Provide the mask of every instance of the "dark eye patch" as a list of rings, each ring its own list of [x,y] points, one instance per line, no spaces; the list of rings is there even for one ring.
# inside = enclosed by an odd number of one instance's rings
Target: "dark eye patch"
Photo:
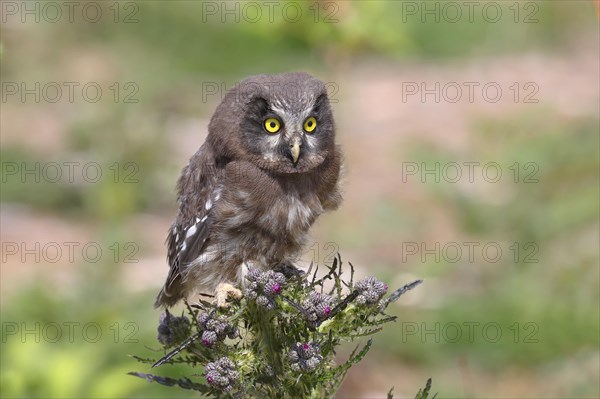
[[[265,116],[270,112],[270,108],[267,101],[263,98],[257,97],[250,103],[247,109],[246,115],[247,119],[249,117],[255,119],[257,118],[260,119]]]
[[[281,129],[283,129],[283,122],[279,116],[271,109],[266,99],[260,97],[256,97],[247,105],[246,112],[240,123],[240,133],[248,149],[253,153],[257,154],[261,154],[265,151],[264,142],[266,136],[267,138],[269,134],[265,128],[265,121],[269,118],[275,118],[280,121]]]
[[[329,103],[328,99],[327,94],[324,93],[319,96],[315,102],[315,104],[313,107],[313,111],[316,113],[321,113],[321,112],[329,110]]]

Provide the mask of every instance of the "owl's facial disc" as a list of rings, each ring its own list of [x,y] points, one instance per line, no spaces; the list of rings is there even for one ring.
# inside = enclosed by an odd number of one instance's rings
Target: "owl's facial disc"
[[[263,169],[284,174],[305,173],[319,166],[333,149],[334,143],[334,129],[332,116],[326,94],[315,95],[311,94],[301,98],[282,98],[275,96],[258,96],[249,101],[244,110],[244,115],[240,127],[240,131],[242,138],[241,144],[246,158]]]

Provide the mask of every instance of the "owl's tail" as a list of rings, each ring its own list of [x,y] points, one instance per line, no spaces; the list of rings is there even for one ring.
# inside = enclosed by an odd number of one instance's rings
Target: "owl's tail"
[[[161,307],[161,306],[167,308],[173,306],[183,299],[185,294],[183,283],[183,279],[177,268],[172,267],[170,270],[165,283],[158,295],[155,301],[154,306],[155,309]]]
[[[167,290],[165,285],[160,291],[157,296],[154,305],[154,309],[161,307],[169,308],[177,304],[182,298],[180,294],[181,290],[179,287],[171,287]]]

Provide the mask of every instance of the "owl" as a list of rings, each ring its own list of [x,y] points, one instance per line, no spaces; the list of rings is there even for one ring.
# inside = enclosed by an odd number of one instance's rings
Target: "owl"
[[[307,73],[284,73],[248,77],[226,93],[209,122],[207,139],[183,169],[177,184],[179,211],[167,237],[169,272],[165,283],[157,297],[155,307],[171,307],[181,300],[200,293],[214,293],[218,306],[227,306],[227,299],[241,297],[241,287],[248,269],[275,270],[289,264],[301,253],[309,229],[320,214],[338,208],[342,198],[339,187],[342,153],[335,141],[335,125],[325,84]]]

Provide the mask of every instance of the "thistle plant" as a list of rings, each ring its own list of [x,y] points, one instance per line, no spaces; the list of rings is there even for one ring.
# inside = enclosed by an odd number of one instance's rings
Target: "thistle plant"
[[[244,296],[239,300],[234,300],[227,308],[218,308],[215,304],[202,300],[193,305],[186,304],[189,316],[176,317],[167,312],[161,316],[158,331],[158,341],[163,347],[164,355],[158,359],[135,358],[156,367],[182,363],[190,366],[189,374],[180,378],[172,378],[136,372],[130,374],[164,385],[194,390],[214,398],[240,398],[249,397],[272,398],[332,398],[338,389],[351,366],[359,362],[371,348],[372,338],[358,345],[344,362],[336,364],[336,351],[343,342],[359,340],[377,333],[385,324],[395,321],[397,317],[386,314],[387,307],[404,293],[420,284],[420,279],[389,294],[387,285],[371,276],[354,283],[354,269],[350,263],[350,278],[342,279],[342,264],[339,254],[325,275],[317,279],[319,268],[312,268],[306,273],[283,273],[250,269],[245,278]],[[420,398],[426,399],[429,391],[419,391]]]
[[[167,348],[180,343],[188,337],[190,330],[191,324],[188,318],[184,316],[178,317],[174,316],[167,311],[160,315],[157,340],[166,348]]]

